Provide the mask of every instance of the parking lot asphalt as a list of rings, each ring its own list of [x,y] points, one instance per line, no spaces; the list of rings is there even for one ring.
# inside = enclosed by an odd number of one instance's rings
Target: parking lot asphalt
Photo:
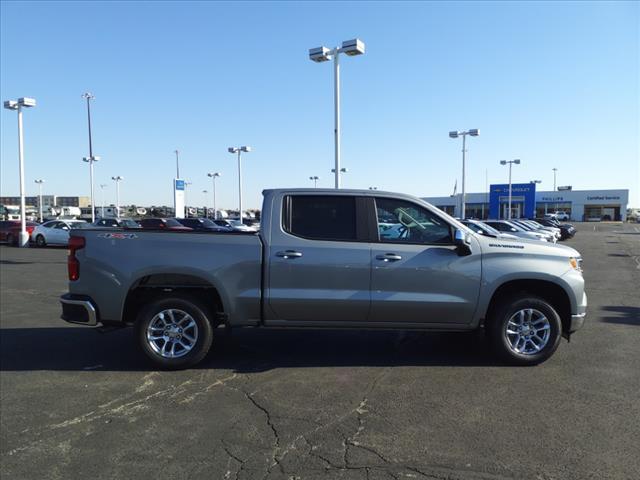
[[[211,355],[196,369],[174,372],[154,372],[134,344],[130,329],[107,333],[66,324],[60,318],[59,295],[66,291],[66,249],[21,249],[0,246],[0,456],[3,479],[75,478],[284,479],[562,479],[638,479],[640,459],[640,224],[579,224],[577,237],[564,243],[578,249],[583,254],[589,304],[587,324],[547,362],[534,368],[504,367],[493,359],[482,335],[411,332],[244,330],[217,337]]]

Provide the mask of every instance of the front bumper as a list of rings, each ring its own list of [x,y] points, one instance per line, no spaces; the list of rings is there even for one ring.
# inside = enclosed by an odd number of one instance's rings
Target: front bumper
[[[587,302],[587,298],[586,293],[583,292],[582,300],[580,304],[577,308],[577,313],[571,315],[571,320],[568,333],[572,333],[583,327],[585,320],[586,316]]]
[[[61,319],[62,319],[70,323],[79,324],[90,326],[96,326],[99,322],[99,314],[91,298],[84,295],[76,295],[68,293],[61,296],[60,300],[62,307]]]

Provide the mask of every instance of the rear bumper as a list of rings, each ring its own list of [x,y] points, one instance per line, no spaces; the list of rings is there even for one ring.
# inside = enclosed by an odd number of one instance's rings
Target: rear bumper
[[[80,324],[88,326],[96,326],[99,322],[99,317],[97,309],[90,297],[83,295],[76,295],[68,293],[61,296],[60,300],[62,307],[62,311],[61,318],[69,323]]]

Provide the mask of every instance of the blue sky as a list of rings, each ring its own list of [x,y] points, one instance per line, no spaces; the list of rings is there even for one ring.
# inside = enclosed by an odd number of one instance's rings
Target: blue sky
[[[103,158],[96,166],[96,184],[107,183],[107,203],[116,202],[112,175],[122,175],[121,201],[141,205],[171,204],[171,180],[175,173],[174,149],[181,150],[181,175],[193,183],[188,199],[202,206],[210,170],[223,173],[218,185],[218,207],[237,207],[237,167],[228,145],[251,145],[255,150],[244,157],[244,206],[260,207],[262,188],[311,186],[309,175],[319,175],[321,186],[332,186],[333,148],[333,73],[331,63],[315,64],[307,59],[307,49],[359,37],[366,43],[366,55],[342,59],[342,118],[344,187],[372,187],[424,196],[449,195],[461,173],[461,142],[448,139],[448,130],[479,128],[482,136],[469,140],[467,192],[484,191],[486,170],[490,183],[505,183],[508,171],[498,160],[520,158],[523,164],[514,168],[514,183],[540,179],[542,189],[553,189],[553,168],[558,167],[558,183],[579,189],[630,188],[630,204],[640,207],[639,100],[639,7],[635,2],[374,2],[370,3],[220,2],[1,2],[0,83],[3,100],[32,95],[39,106],[25,112],[26,191],[36,193],[34,178],[45,178],[45,193],[64,195],[89,194],[88,167],[80,159],[88,154],[85,107],[80,95],[87,90],[97,96],[93,104],[94,152]],[[18,194],[16,114],[4,109],[1,118],[1,193]]]

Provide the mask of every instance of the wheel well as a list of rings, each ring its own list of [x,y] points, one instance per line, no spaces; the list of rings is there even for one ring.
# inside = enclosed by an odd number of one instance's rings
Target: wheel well
[[[514,280],[501,285],[494,293],[492,297],[486,313],[485,320],[491,318],[493,312],[504,298],[519,294],[526,293],[535,295],[545,300],[551,304],[559,315],[562,323],[563,331],[568,332],[571,320],[571,305],[568,295],[562,287],[552,282],[541,280]]]
[[[186,294],[197,299],[209,309],[214,328],[225,321],[223,305],[218,291],[210,282],[196,276],[181,274],[156,274],[143,277],[134,283],[128,292],[123,311],[123,323],[134,324],[140,311],[150,301],[160,298],[169,297],[177,293]]]

